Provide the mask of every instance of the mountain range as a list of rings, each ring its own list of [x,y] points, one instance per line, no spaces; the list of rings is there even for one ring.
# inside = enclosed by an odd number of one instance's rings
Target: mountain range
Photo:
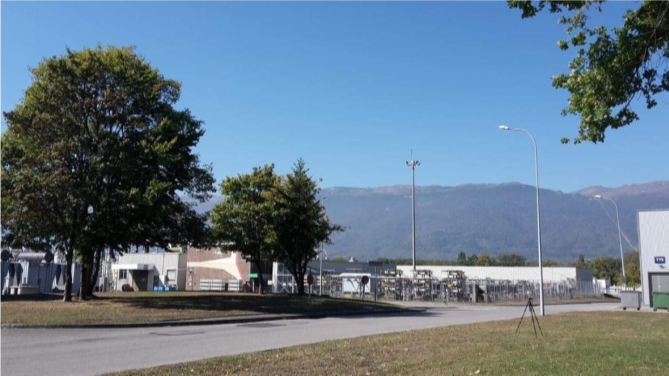
[[[534,187],[517,183],[464,185],[452,187],[434,186],[416,186],[416,246],[418,259],[456,259],[459,252],[497,255],[505,253],[517,253],[532,261],[537,259],[536,202]],[[638,210],[669,209],[669,180],[644,184],[626,185],[618,188],[588,187],[572,193],[541,189],[540,194],[541,209],[542,249],[544,258],[563,262],[576,260],[581,253],[588,258],[604,255],[620,255],[615,207],[609,200],[592,200],[594,195],[601,195],[613,199],[618,204],[625,252],[637,248],[637,214]],[[389,186],[373,188],[336,187],[323,189],[321,193],[330,220],[345,227],[345,232],[336,234],[331,238],[334,244],[325,246],[329,257],[353,257],[364,260],[380,257],[395,258],[411,258],[411,186]],[[208,202],[197,206],[197,211],[208,211],[223,198],[217,196]]]

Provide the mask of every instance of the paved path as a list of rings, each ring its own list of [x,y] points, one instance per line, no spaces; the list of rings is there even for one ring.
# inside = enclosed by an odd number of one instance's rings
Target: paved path
[[[1,329],[2,373],[8,375],[91,375],[114,371],[151,367],[226,355],[231,355],[331,340],[418,329],[517,318],[523,313],[523,307],[465,306],[448,306],[441,304],[425,304],[419,306],[427,308],[424,313],[374,316],[290,320],[244,324],[166,328],[114,329]],[[597,303],[546,306],[547,314],[575,311],[613,310],[619,304]]]

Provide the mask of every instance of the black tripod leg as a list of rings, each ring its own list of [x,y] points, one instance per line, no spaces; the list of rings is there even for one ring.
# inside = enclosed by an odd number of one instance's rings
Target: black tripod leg
[[[515,334],[517,334],[520,326],[522,323],[522,321],[529,305],[529,300],[528,303],[525,307],[523,314],[521,317],[521,319],[516,330]]]
[[[530,314],[532,319],[533,329],[534,327],[535,338],[538,337],[537,334],[535,323],[535,319],[536,313],[535,315],[534,309],[532,305],[530,305]]]
[[[538,316],[537,318],[535,311],[534,313],[534,309],[533,308],[534,317],[535,315],[537,325],[539,328],[541,334],[543,337],[543,332],[539,323]]]

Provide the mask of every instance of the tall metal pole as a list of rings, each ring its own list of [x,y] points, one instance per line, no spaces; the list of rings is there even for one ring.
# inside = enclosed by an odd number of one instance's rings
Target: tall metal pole
[[[507,127],[508,126],[500,126],[500,129],[505,130],[519,131],[529,136],[532,141],[534,146],[535,166],[536,188],[536,198],[537,220],[537,230],[538,252],[538,263],[540,275],[540,312],[541,316],[545,316],[545,310],[543,288],[543,269],[542,258],[541,235],[540,212],[540,198],[539,178],[538,155],[537,143],[533,135],[524,129]]]
[[[415,203],[415,167],[420,166],[420,161],[415,160],[411,160],[406,162],[407,166],[411,167],[412,171],[412,259],[413,271],[416,272],[416,226]]]
[[[619,236],[619,242],[621,258],[622,268],[622,274],[621,279],[622,287],[626,289],[626,277],[624,261],[624,257],[622,241],[622,235],[619,218],[619,213],[617,203],[612,199],[608,197],[598,195],[594,198],[600,198],[605,199],[612,202],[614,205],[616,212],[617,224]]]
[[[319,296],[322,296],[323,278],[322,279],[323,262],[323,258],[324,244],[322,241],[321,244],[320,260],[319,273]],[[323,197],[322,201],[322,205],[325,211],[324,203],[325,201],[325,197]]]
[[[415,204],[415,168],[416,167],[412,166],[412,262],[414,273],[416,270],[416,227]]]

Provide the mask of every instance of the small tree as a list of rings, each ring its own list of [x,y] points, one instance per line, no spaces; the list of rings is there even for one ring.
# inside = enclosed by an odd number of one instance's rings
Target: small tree
[[[305,276],[308,262],[316,257],[318,253],[317,248],[321,242],[331,244],[330,235],[336,231],[344,231],[341,226],[330,224],[324,214],[325,210],[316,197],[320,190],[314,180],[310,177],[304,161],[300,158],[294,166],[292,173],[288,174],[285,180],[276,192],[276,208],[275,227],[276,231],[275,246],[277,257],[292,274],[298,286],[298,294],[303,296]]]
[[[640,265],[639,252],[635,250],[625,253],[624,255],[625,271],[627,279],[627,286],[633,287],[637,287],[641,285],[641,276]]]
[[[252,173],[235,177],[228,177],[221,185],[221,193],[225,196],[225,200],[214,207],[211,218],[213,225],[212,231],[214,238],[220,242],[231,242],[230,246],[241,253],[244,259],[255,265],[259,272],[259,293],[262,294],[263,281],[260,266],[262,260],[274,261],[273,244],[275,233],[274,226],[275,210],[274,193],[281,179],[274,173],[274,165],[265,165],[267,166],[254,168]]]
[[[496,266],[497,262],[495,258],[489,254],[487,253],[482,253],[477,259],[475,264],[473,265],[478,266]]]
[[[463,266],[468,265],[467,258],[466,254],[464,252],[460,252],[458,255],[457,264]]]

